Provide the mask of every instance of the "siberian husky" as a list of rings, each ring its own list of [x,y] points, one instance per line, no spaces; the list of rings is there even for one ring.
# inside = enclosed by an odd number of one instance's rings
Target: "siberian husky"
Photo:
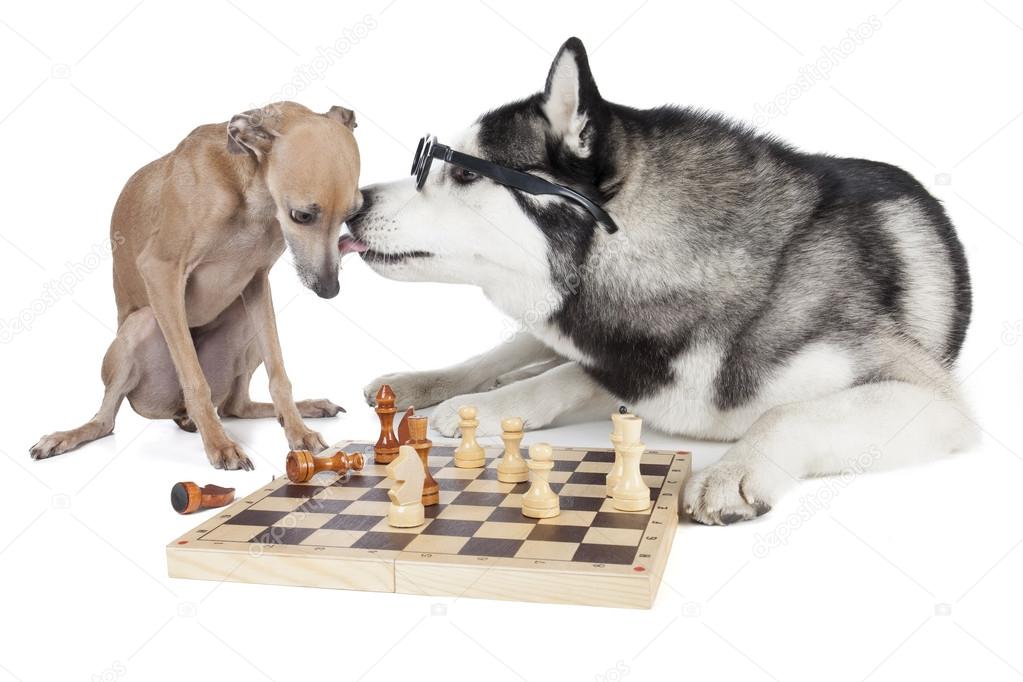
[[[443,370],[385,375],[367,386],[367,392],[387,382],[407,405],[440,404],[432,423],[442,435],[456,435],[459,404],[477,405],[483,434],[498,434],[500,417],[518,414],[534,430],[568,414],[627,406],[654,428],[695,438],[736,441],[719,461],[694,474],[685,489],[685,508],[697,522],[722,525],[763,515],[799,478],[902,465],[966,447],[975,439],[975,427],[950,372],[964,340],[971,312],[970,282],[963,249],[940,203],[905,171],[881,162],[808,154],[714,114],[671,106],[639,111],[601,98],[581,42],[573,37],[559,49],[542,92],[483,114],[449,149],[569,188],[608,211],[612,226],[578,200],[522,191],[447,154],[437,154],[429,177],[363,187],[364,205],[341,240],[342,253],[356,251],[378,274],[398,280],[463,283],[479,286],[499,309],[522,325],[521,333],[489,352]]]

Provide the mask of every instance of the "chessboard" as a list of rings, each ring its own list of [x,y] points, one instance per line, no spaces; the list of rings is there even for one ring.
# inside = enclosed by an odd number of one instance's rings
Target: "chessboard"
[[[521,498],[529,483],[502,483],[496,479],[500,450],[487,449],[485,467],[470,470],[453,466],[453,446],[436,445],[429,454],[430,469],[440,486],[440,503],[426,507],[426,523],[416,528],[394,528],[387,523],[389,481],[382,465],[372,462],[373,443],[342,442],[321,454],[364,452],[366,467],[340,477],[327,471],[300,485],[280,476],[167,545],[168,575],[177,578],[349,589],[451,597],[471,597],[618,607],[651,608],[677,527],[681,489],[691,467],[689,452],[647,451],[641,457],[641,475],[651,490],[652,506],[645,512],[617,512],[606,495],[605,478],[614,460],[614,450],[555,447],[550,485],[559,494],[561,513],[554,518],[534,519],[522,515]]]

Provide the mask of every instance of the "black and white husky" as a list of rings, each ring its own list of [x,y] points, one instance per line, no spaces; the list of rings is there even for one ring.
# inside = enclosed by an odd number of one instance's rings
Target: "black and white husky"
[[[807,154],[714,115],[678,107],[638,110],[603,100],[598,91],[581,41],[567,40],[553,62],[544,91],[484,114],[451,147],[571,187],[602,204],[621,229],[613,234],[601,228],[586,210],[561,198],[531,196],[440,162],[420,193],[411,179],[364,188],[365,207],[351,223],[351,245],[376,272],[393,279],[478,285],[498,308],[521,323],[524,331],[492,351],[448,369],[381,376],[367,390],[389,382],[404,402],[421,406],[442,403],[432,423],[443,435],[456,435],[459,404],[476,404],[482,419],[480,433],[496,434],[501,416],[520,415],[528,428],[537,429],[568,413],[626,405],[656,429],[697,438],[736,441],[720,461],[693,475],[685,490],[685,508],[699,523],[724,524],[762,515],[801,477],[901,465],[965,447],[975,439],[975,428],[950,372],[964,339],[971,312],[970,284],[962,247],[940,203],[906,172],[884,163]]]

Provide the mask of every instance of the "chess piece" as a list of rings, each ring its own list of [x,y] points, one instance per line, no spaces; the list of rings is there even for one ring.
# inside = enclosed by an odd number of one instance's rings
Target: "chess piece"
[[[485,453],[484,448],[480,446],[476,439],[476,431],[480,422],[476,419],[477,411],[474,406],[461,406],[458,411],[460,418],[461,441],[454,454],[454,463],[457,468],[479,468],[485,465]]]
[[[426,416],[413,415],[408,418],[409,440],[404,444],[412,447],[419,456],[424,472],[424,481],[421,501],[424,506],[436,505],[439,501],[439,485],[429,472],[428,457],[433,442],[426,438],[428,424]]]
[[[311,452],[303,450],[289,452],[286,461],[286,472],[289,479],[293,482],[299,483],[309,481],[314,475],[323,471],[332,471],[343,477],[350,470],[362,470],[364,463],[364,456],[360,453],[346,453],[338,450],[334,455],[317,457]]]
[[[399,446],[407,441],[409,437],[408,424],[408,419],[415,414],[415,410],[414,406],[408,406],[399,423],[397,430],[397,439]]]
[[[644,443],[640,442],[642,423],[642,419],[634,416],[621,418],[621,441],[617,449],[620,450],[623,463],[621,477],[613,489],[613,505],[616,510],[625,511],[646,511],[650,506],[650,490],[643,480],[640,467],[642,455],[645,449]]]
[[[532,485],[522,498],[522,514],[530,518],[550,518],[558,515],[560,511],[558,494],[553,491],[549,484],[549,478],[550,472],[553,467],[553,452],[551,446],[545,443],[538,443],[530,446],[529,451],[528,470]]]
[[[388,522],[390,526],[401,528],[415,527],[425,523],[425,510],[422,501],[422,494],[425,477],[424,469],[415,449],[407,445],[399,446],[399,454],[386,468],[387,477],[396,481],[388,491],[388,496],[391,502],[388,512]]]
[[[172,487],[171,496],[171,503],[174,510],[180,514],[189,514],[201,510],[226,506],[234,501],[235,488],[226,488],[211,484],[201,487],[192,482],[178,482]]]
[[[635,416],[629,413],[623,405],[617,413],[611,415],[613,430],[610,436],[611,443],[615,450],[615,458],[611,469],[606,478],[606,496],[613,496],[613,491],[614,487],[620,479],[622,474],[622,458],[618,448],[621,441],[621,422],[623,418]]]
[[[502,439],[504,443],[504,453],[501,461],[498,466],[498,481],[506,483],[518,483],[527,481],[529,477],[529,470],[520,453],[520,444],[524,435],[522,418],[510,417],[501,421],[502,433]]]
[[[393,422],[396,411],[395,404],[396,397],[389,385],[382,384],[375,397],[375,410],[379,418],[381,427],[380,435],[374,447],[374,462],[382,464],[390,463],[398,452],[399,442],[396,438],[393,431]]]

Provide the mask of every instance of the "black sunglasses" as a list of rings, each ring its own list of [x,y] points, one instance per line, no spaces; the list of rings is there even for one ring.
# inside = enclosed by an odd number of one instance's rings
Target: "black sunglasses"
[[[568,187],[551,182],[533,174],[505,167],[452,149],[448,146],[438,143],[436,136],[426,135],[420,139],[410,173],[416,177],[416,189],[421,191],[426,181],[434,158],[450,163],[488,178],[500,184],[515,188],[534,195],[552,195],[564,197],[581,205],[610,233],[616,232],[618,228],[614,221],[603,208],[579,192]]]

